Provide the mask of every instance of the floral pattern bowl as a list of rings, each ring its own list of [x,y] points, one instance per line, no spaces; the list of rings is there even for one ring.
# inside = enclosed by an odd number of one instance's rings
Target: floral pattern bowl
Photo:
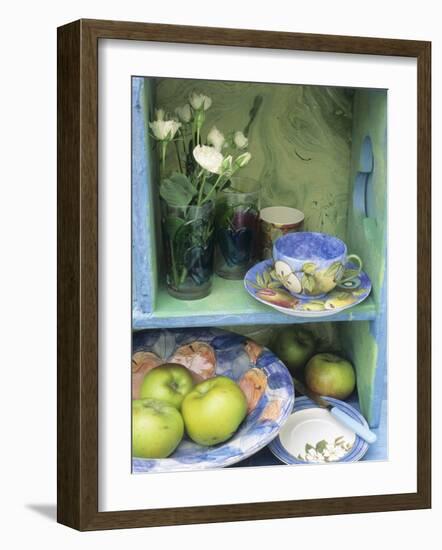
[[[217,375],[227,376],[238,382],[246,395],[248,403],[248,414],[232,438],[224,443],[208,447],[198,445],[185,436],[176,450],[170,457],[163,459],[148,459],[132,457],[132,469],[134,473],[208,469],[228,466],[236,463],[256,453],[274,439],[292,411],[294,402],[293,382],[289,372],[282,362],[269,350],[244,336],[215,328],[205,329],[196,329],[150,330],[135,332],[133,336],[132,381],[133,398],[137,398],[140,384],[145,375],[150,369],[167,362],[177,362],[189,368],[196,379],[205,379]]]

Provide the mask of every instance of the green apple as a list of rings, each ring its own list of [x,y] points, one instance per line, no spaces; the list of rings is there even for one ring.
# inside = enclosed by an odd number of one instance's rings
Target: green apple
[[[132,401],[132,453],[134,457],[145,458],[164,458],[170,455],[177,448],[184,434],[184,425],[182,417],[177,408],[164,402],[152,399],[140,399]]]
[[[346,399],[353,391],[355,387],[356,379],[354,368],[350,362],[343,358],[331,353],[321,353],[312,357],[307,364],[305,370],[305,382],[309,389],[321,395],[333,397],[340,399]]]
[[[281,330],[277,337],[273,346],[273,351],[287,367],[294,376],[295,372],[303,367],[314,353],[316,344],[314,335],[309,331],[301,327],[295,327],[291,326]]]
[[[247,403],[245,395],[237,383],[225,376],[218,376],[204,381],[198,384],[194,388],[184,399],[182,406],[182,413],[187,433],[192,440],[201,445],[210,446],[226,441],[234,434],[247,414]]]
[[[185,396],[193,387],[194,383],[191,375],[188,369],[181,365],[173,363],[168,363],[153,369],[146,374],[141,385],[140,392],[140,399],[148,398],[160,400],[174,406],[179,409]]]

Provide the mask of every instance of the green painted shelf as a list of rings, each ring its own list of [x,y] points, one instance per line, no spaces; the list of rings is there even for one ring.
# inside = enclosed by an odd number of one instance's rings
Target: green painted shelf
[[[376,309],[372,297],[368,297],[365,301],[358,305],[333,315],[320,318],[310,318],[289,316],[279,312],[253,299],[245,290],[243,281],[230,281],[215,276],[211,294],[204,299],[192,301],[186,301],[175,299],[168,294],[165,288],[160,288],[157,295],[155,310],[151,313],[135,311],[133,318],[133,328],[137,330],[149,328],[236,325],[259,324],[277,324],[302,323],[328,321],[350,321],[373,320],[376,316]]]

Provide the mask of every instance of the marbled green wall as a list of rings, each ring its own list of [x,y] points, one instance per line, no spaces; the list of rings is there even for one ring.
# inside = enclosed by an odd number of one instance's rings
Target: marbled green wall
[[[251,163],[244,169],[243,174],[256,179],[262,183],[262,206],[277,205],[293,206],[305,212],[306,218],[305,229],[333,233],[345,239],[348,203],[352,121],[352,89],[329,87],[248,83],[177,79],[158,79],[156,89],[156,106],[173,112],[176,106],[184,104],[192,90],[198,90],[213,98],[212,106],[207,112],[205,134],[214,124],[224,133],[234,130],[244,130],[248,124],[250,111],[257,95],[262,96],[262,103],[255,119],[249,129],[249,149],[253,157]],[[173,162],[173,148],[170,148],[170,161]]]

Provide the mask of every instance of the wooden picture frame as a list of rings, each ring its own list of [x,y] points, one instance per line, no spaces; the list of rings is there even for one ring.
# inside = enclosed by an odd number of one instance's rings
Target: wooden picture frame
[[[58,522],[80,530],[89,530],[248,520],[427,508],[431,507],[431,388],[430,363],[431,328],[431,221],[430,217],[431,121],[431,43],[418,41],[197,27],[94,20],[80,20],[58,28],[58,386],[58,456],[57,460],[58,490]],[[418,361],[417,400],[418,419],[417,442],[417,492],[413,493],[224,505],[108,512],[98,512],[98,187],[98,43],[100,39],[149,41],[340,53],[411,57],[417,59],[418,75],[418,174],[418,242],[417,253],[420,277],[418,311]]]

